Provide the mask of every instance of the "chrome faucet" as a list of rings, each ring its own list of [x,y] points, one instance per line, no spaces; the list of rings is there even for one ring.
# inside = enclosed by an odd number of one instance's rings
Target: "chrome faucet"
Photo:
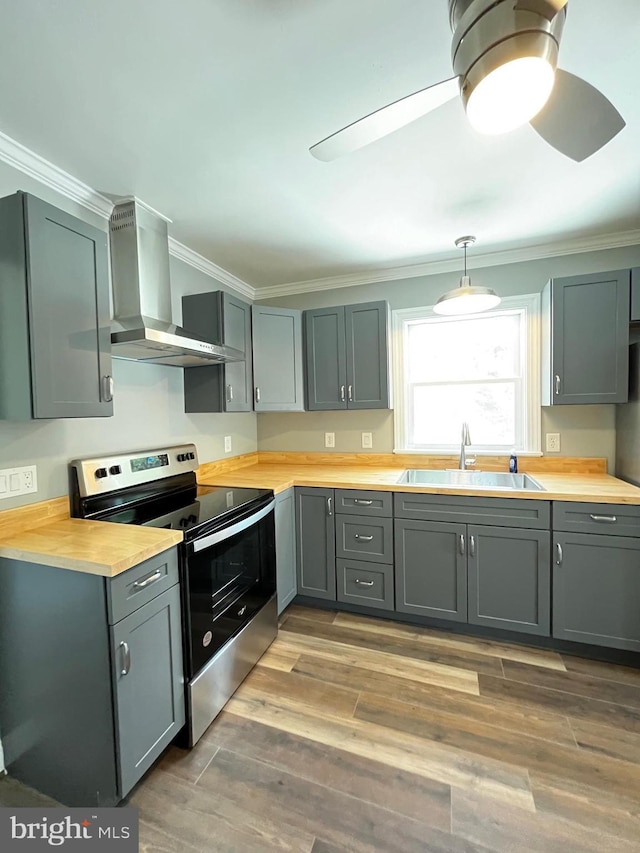
[[[467,422],[463,422],[462,427],[460,452],[459,461],[459,470],[466,470],[467,465],[471,466],[475,464],[475,458],[467,460],[466,455],[466,447],[471,445],[469,429]]]

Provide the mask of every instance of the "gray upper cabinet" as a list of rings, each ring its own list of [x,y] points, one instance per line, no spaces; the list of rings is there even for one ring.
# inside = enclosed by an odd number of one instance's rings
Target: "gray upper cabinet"
[[[630,314],[630,320],[633,322],[640,321],[640,267],[636,267],[631,270],[631,291]]]
[[[113,415],[113,384],[111,374],[110,320],[107,234],[29,194],[20,192],[0,200],[0,418],[16,420],[79,417],[100,417]]]
[[[467,562],[465,552],[465,538],[466,528],[465,524],[417,521],[397,519],[395,523],[395,587],[396,611],[461,622],[467,622]]]
[[[304,315],[305,329],[305,360],[307,409],[312,410],[368,409],[388,408],[390,404],[388,358],[388,303],[382,301],[306,311]]]
[[[317,488],[295,488],[296,506],[297,585],[299,594],[327,600],[336,600],[335,522],[334,507],[334,490]]]
[[[555,638],[632,651],[640,652],[640,538],[577,533],[554,533],[553,558],[553,634]]]
[[[550,636],[550,533],[546,531],[501,528],[470,525],[467,531],[468,573],[468,622],[472,624],[516,631],[543,636]]]
[[[542,405],[619,403],[628,400],[628,359],[630,300],[630,270],[554,279],[548,283],[542,295]]]
[[[185,369],[184,376],[185,411],[189,413],[202,412],[244,412],[253,410],[253,398],[251,305],[224,291],[189,295],[182,298],[183,321],[184,327],[215,343],[219,343],[239,349],[247,356],[244,361]]]
[[[111,628],[111,642],[114,671],[116,724],[119,759],[118,768],[120,794],[125,796],[173,739],[185,723],[185,715],[180,611],[180,590],[177,584],[138,609]]]
[[[294,489],[292,488],[275,495],[275,534],[276,556],[276,581],[278,614],[280,614],[293,599],[297,592],[296,562],[295,525],[295,504]]]
[[[292,411],[304,411],[302,352],[302,312],[296,309],[276,308],[254,305],[252,309],[253,334],[254,406],[255,412]]]

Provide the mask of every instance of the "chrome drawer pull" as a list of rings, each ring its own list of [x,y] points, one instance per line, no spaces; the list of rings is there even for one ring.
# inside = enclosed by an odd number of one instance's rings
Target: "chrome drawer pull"
[[[364,505],[369,506],[373,504],[373,500],[358,499],[354,499],[354,503],[360,505]]]
[[[590,518],[595,522],[613,523],[617,523],[617,517],[614,515],[609,516],[603,515],[590,514]]]
[[[374,539],[373,535],[365,535],[357,534],[357,532],[354,536],[356,540],[361,541],[370,541]]]
[[[123,641],[120,644],[123,654],[123,665],[119,675],[125,676],[129,673],[131,665],[131,658],[129,646],[127,642]]]
[[[355,579],[355,583],[362,586],[371,587],[374,585],[374,581],[363,581],[359,579]]]
[[[134,582],[132,585],[132,589],[140,590],[146,587],[159,580],[163,575],[162,570],[157,570],[144,579],[139,581]]]
[[[557,554],[556,565],[560,566],[562,565],[563,557],[563,551],[562,547],[560,543],[556,543],[556,548]]]

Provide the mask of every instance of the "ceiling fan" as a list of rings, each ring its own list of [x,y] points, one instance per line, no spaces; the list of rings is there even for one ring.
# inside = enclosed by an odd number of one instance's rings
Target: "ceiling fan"
[[[486,134],[504,133],[528,122],[547,143],[575,161],[582,161],[597,151],[619,133],[626,124],[618,111],[602,93],[584,80],[557,67],[558,52],[569,0],[448,0],[450,24],[453,31],[452,51],[453,77],[404,97],[356,121],[312,146],[309,152],[319,160],[328,161],[360,148],[409,124],[459,95],[462,99],[468,119],[474,128]]]

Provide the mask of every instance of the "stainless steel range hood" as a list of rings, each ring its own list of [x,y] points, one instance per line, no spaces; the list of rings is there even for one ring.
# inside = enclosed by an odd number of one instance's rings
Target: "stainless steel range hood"
[[[111,267],[114,299],[114,323],[111,337],[112,357],[180,367],[191,367],[245,360],[245,354],[239,350],[207,341],[172,322],[167,222],[134,199],[115,204],[110,220]]]

